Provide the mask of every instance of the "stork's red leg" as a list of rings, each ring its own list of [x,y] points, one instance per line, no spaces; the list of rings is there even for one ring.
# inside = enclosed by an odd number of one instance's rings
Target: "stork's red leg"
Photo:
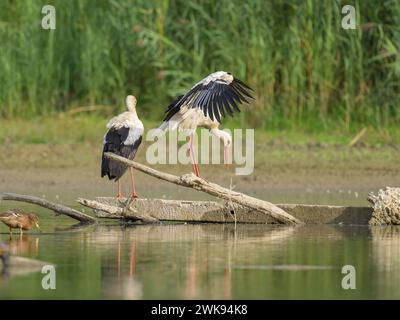
[[[119,199],[123,198],[123,196],[121,190],[121,184],[119,179],[117,182],[117,188],[118,192],[117,195],[117,199]]]
[[[136,192],[133,173],[133,168],[131,167],[129,168],[130,172],[131,180],[131,185],[132,191],[131,196],[132,198],[136,198],[138,197]]]
[[[189,137],[189,147],[192,164],[192,167],[194,172],[197,177],[200,177],[198,168],[195,158],[196,160],[193,147],[193,133],[191,133]]]

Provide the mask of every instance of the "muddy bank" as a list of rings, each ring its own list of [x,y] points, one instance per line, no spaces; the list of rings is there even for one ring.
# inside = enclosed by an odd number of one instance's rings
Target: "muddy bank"
[[[350,204],[366,204],[365,200],[367,193],[387,185],[398,186],[400,179],[400,164],[397,159],[399,152],[392,148],[357,148],[349,150],[345,147],[297,147],[257,145],[256,149],[254,174],[247,176],[235,176],[233,166],[228,171],[221,165],[204,165],[200,166],[202,176],[225,186],[229,186],[232,180],[236,190],[261,198],[283,203],[297,202],[302,203],[311,202],[315,203]],[[0,147],[0,191],[32,194],[69,202],[79,196],[91,197],[115,195],[115,184],[100,178],[100,166],[101,146],[94,144],[81,144],[52,145],[44,144],[20,145],[4,145]],[[211,199],[208,196],[182,188],[178,188],[136,172],[139,195],[143,197],[157,197],[169,199]],[[191,165],[158,165],[158,169],[180,175],[191,170]],[[137,155],[137,161],[144,162],[146,146],[142,146]],[[124,183],[127,193],[129,184]],[[127,176],[122,181],[127,182]]]

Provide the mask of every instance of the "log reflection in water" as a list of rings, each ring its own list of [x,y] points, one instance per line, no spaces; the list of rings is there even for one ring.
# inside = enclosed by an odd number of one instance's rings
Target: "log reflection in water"
[[[129,283],[139,287],[139,278],[144,278],[155,283],[165,269],[179,274],[183,270],[182,284],[185,298],[194,299],[204,296],[208,292],[212,292],[211,298],[216,298],[222,296],[226,299],[231,298],[233,260],[237,254],[241,255],[247,244],[258,246],[257,243],[281,242],[290,237],[297,227],[289,226],[244,225],[202,224],[189,225],[185,224],[167,224],[163,225],[137,225],[129,227],[97,225],[88,236],[88,240],[96,246],[96,250],[103,256],[102,270],[103,286],[112,291],[115,297],[128,298],[127,292],[139,292],[134,288],[129,289]],[[145,268],[150,259],[154,259],[155,254],[160,261],[159,266],[153,266],[152,271]],[[210,288],[203,288],[204,279],[212,276],[214,279]],[[222,272],[213,273],[210,266],[217,266]],[[111,260],[108,258],[110,254],[115,257]],[[112,284],[113,276],[118,279]],[[213,245],[221,242],[221,246]],[[137,263],[141,266],[137,270]],[[135,281],[127,281],[128,278]]]
[[[388,276],[392,277],[394,272],[395,274],[399,274],[400,262],[400,226],[371,226],[370,229],[372,237],[372,248],[373,258],[380,271],[382,271]],[[400,275],[398,279],[400,281]]]

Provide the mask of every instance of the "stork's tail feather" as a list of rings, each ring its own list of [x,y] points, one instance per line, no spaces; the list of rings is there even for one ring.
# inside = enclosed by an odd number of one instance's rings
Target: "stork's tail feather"
[[[109,180],[112,180],[117,181],[120,179],[127,169],[127,166],[118,162],[117,161],[106,158],[103,153],[101,169],[101,177],[107,176]],[[118,154],[122,156],[124,155]]]
[[[110,159],[105,157],[104,155],[104,151],[103,151],[101,167],[101,177],[108,176],[109,179],[112,180],[116,178],[118,177],[112,172],[111,167],[111,161]]]

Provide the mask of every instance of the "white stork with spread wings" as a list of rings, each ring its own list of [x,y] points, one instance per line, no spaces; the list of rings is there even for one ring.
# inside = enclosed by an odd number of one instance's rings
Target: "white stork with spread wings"
[[[219,129],[219,125],[222,118],[226,115],[232,116],[235,111],[240,112],[238,105],[242,103],[249,103],[248,99],[253,99],[252,93],[253,89],[229,73],[224,71],[219,71],[211,74],[192,87],[190,91],[176,99],[168,108],[162,124],[155,132],[155,136],[159,137],[169,130],[189,130],[189,149],[194,173],[199,177],[199,172],[193,149],[193,136],[197,127],[206,128],[214,135],[224,142],[224,163],[228,164],[229,146],[231,145],[232,139],[228,133]]]
[[[137,116],[136,109],[137,99],[133,96],[129,94],[126,98],[127,111],[111,119],[107,125],[108,131],[104,137],[104,143],[101,170],[101,178],[107,175],[110,180],[114,180],[118,182],[118,190],[117,199],[122,197],[120,179],[127,169],[127,166],[119,162],[109,159],[104,156],[104,152],[111,152],[131,160],[133,160],[142,141],[142,137],[144,130],[143,124]],[[131,197],[136,198],[137,196],[134,180],[133,172],[133,168],[129,167],[130,172],[132,192]]]

